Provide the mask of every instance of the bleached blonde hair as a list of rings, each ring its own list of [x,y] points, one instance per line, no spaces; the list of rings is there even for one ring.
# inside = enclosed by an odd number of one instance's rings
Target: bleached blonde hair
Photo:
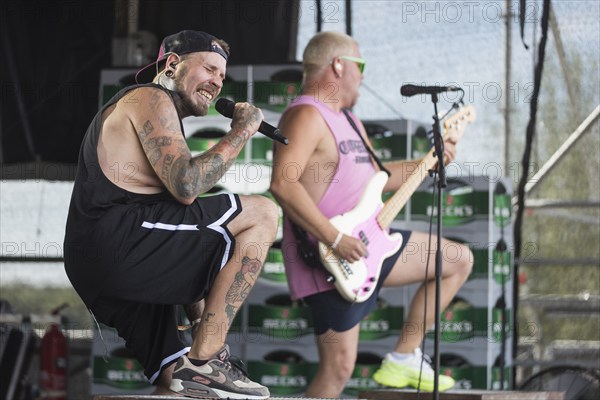
[[[359,45],[353,38],[346,34],[334,31],[321,32],[312,37],[304,50],[303,57],[304,81],[315,76],[332,61],[334,57],[350,54],[354,47]]]

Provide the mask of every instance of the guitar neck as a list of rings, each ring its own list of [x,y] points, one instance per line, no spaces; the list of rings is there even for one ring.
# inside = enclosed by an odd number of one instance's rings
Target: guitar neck
[[[383,208],[377,217],[378,223],[382,229],[388,228],[397,215],[409,200],[412,195],[427,176],[429,176],[429,171],[437,164],[437,160],[434,156],[434,149],[431,149],[423,159],[417,164],[417,168],[413,171],[402,185],[399,190],[394,193],[394,195],[387,200]]]
[[[437,159],[434,156],[434,148],[432,148],[422,160],[418,163],[417,168],[413,171],[395,194],[387,200],[383,208],[376,219],[382,229],[388,228],[397,215],[418,187],[429,174],[429,171],[433,169],[437,163]],[[450,138],[456,142],[461,138],[466,124],[474,121],[476,116],[475,109],[471,106],[465,106],[459,111],[447,119],[444,123],[444,140]]]

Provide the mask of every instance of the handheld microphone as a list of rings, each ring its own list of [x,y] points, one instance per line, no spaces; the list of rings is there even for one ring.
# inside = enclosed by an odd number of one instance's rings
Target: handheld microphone
[[[257,131],[270,138],[286,145],[288,144],[288,139],[280,134],[280,130],[277,128],[264,121],[262,121]],[[235,106],[235,102],[232,101],[226,98],[219,98],[215,104],[215,108],[219,113],[228,118],[232,118]]]
[[[409,97],[418,94],[437,94],[445,92],[454,91],[462,91],[462,88],[454,86],[419,86],[410,84],[406,84],[401,87],[401,96]]]

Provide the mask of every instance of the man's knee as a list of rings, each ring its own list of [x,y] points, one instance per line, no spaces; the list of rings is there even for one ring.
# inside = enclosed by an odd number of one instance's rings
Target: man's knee
[[[350,378],[354,370],[356,361],[356,357],[352,356],[353,357],[344,357],[339,366],[339,378],[344,381],[344,383],[348,381]]]
[[[336,382],[344,386],[353,373],[356,361],[356,351],[349,350],[347,351],[343,350],[335,353],[333,357],[327,360],[321,360],[326,362],[326,367],[328,371],[328,375]]]
[[[263,201],[265,204],[265,213],[269,215],[268,216],[269,220],[274,221],[276,224],[278,221],[280,212],[279,207],[274,201],[265,197],[263,197]]]
[[[456,269],[457,273],[464,277],[465,281],[471,272],[474,264],[474,254],[468,246],[463,245],[459,245],[460,247],[460,256],[456,263]]]
[[[467,277],[471,272],[474,261],[474,255],[468,246],[452,241],[446,243],[444,251],[444,260],[449,266],[451,271],[455,274]]]
[[[267,229],[271,229],[275,232],[277,228],[279,217],[279,208],[274,201],[264,196],[258,195],[253,196],[254,206],[253,214],[254,212],[257,217],[258,222],[259,221],[258,225],[263,226]]]

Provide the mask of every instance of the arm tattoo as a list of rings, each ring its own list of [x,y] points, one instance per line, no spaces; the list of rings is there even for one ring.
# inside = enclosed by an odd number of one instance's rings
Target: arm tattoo
[[[149,100],[149,106],[157,117],[162,128],[172,132],[180,132],[180,121],[176,113],[173,109],[173,102],[165,96],[165,94],[158,90],[153,92]]]
[[[236,273],[234,280],[226,295],[225,299],[226,303],[225,310],[229,320],[229,324],[232,323],[236,313],[239,308],[248,295],[260,271],[261,263],[258,259],[251,259],[244,255],[242,262],[240,271]]]
[[[147,140],[142,140],[142,144],[145,150],[147,155],[150,162],[153,167],[160,159],[162,154],[161,151],[161,147],[170,146],[172,142],[170,137],[166,136],[161,136],[159,137],[153,137]]]
[[[217,315],[213,312],[207,312],[205,320],[207,322],[209,322]]]
[[[180,129],[179,120],[175,120],[172,118],[163,116],[159,116],[159,121],[162,127],[167,130],[173,132],[180,132]]]
[[[159,103],[161,98],[160,95],[161,92],[157,90],[158,91],[153,91],[149,100],[149,105],[152,107],[150,108],[156,109],[158,104]]]
[[[169,177],[170,177],[169,181],[175,193],[183,197],[191,197],[195,196],[199,193],[197,189],[199,185],[199,180],[201,173],[198,167],[194,163],[190,163],[188,157],[181,156],[174,161],[170,170]]]
[[[234,162],[235,158],[250,136],[249,132],[244,130],[240,132],[233,132],[225,137],[212,149],[198,156],[191,157],[189,149],[184,139],[180,139],[163,136],[150,139],[146,141],[142,140],[142,144],[147,154],[151,165],[155,166],[162,158],[163,164],[159,175],[165,184],[174,195],[186,198],[195,197],[213,188]],[[177,147],[173,152],[164,154],[161,148],[166,146]],[[168,129],[167,118],[160,117],[160,124],[163,128]]]
[[[148,119],[144,124],[142,130],[138,132],[138,134],[141,140],[145,139],[154,129],[154,128],[150,121]]]
[[[160,160],[161,156],[161,152],[159,148],[156,149],[147,151],[147,157],[149,161],[152,166],[155,166],[158,161]]]
[[[238,136],[226,137],[224,140],[231,145],[231,147],[237,150],[238,149],[242,147],[249,136],[247,131],[242,131],[242,136]]]
[[[217,182],[224,174],[230,166],[233,161],[233,159],[226,162],[221,154],[216,153],[216,154],[206,157],[206,159],[202,161],[202,165],[204,173],[201,179],[201,185],[205,187],[207,190],[213,187]]]
[[[172,154],[166,154],[164,158],[163,165],[161,173],[161,177],[165,182],[168,181],[168,180],[175,156]]]
[[[170,169],[169,175],[172,186],[176,193],[183,197],[193,197],[205,192],[212,188],[224,174],[234,161],[233,158],[226,161],[221,154],[209,152],[190,160],[185,157],[181,157],[177,158]]]

